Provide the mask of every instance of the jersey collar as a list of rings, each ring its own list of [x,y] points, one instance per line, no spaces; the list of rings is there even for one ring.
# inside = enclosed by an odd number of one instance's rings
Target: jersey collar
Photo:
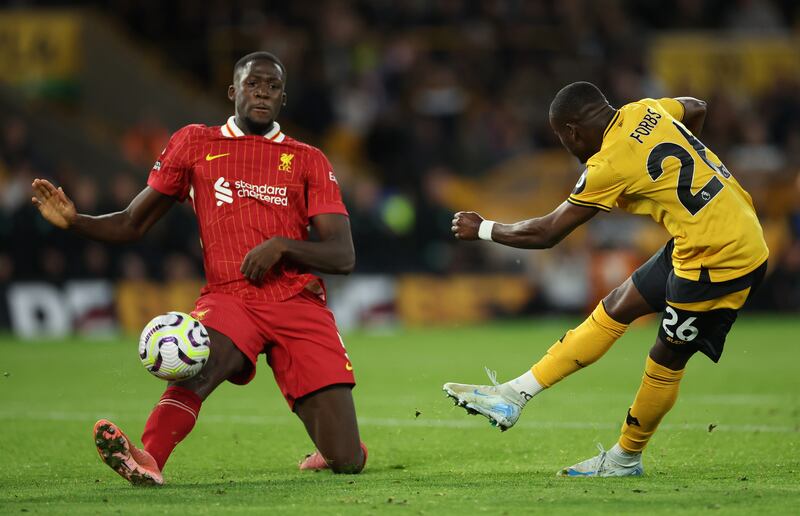
[[[234,137],[240,137],[245,136],[244,132],[239,128],[235,122],[235,116],[230,116],[225,125],[221,126],[221,132],[223,136],[231,138]],[[263,136],[267,139],[279,143],[283,142],[285,136],[281,131],[280,126],[277,122],[273,122],[273,128]]]
[[[620,117],[621,110],[617,109],[615,114],[610,121],[604,131],[603,136],[604,140],[606,136],[611,129]]]

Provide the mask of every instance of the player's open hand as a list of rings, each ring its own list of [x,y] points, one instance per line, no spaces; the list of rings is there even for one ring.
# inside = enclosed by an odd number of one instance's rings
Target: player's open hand
[[[452,221],[452,230],[456,238],[462,240],[477,240],[480,224],[484,220],[481,216],[474,212],[456,212]]]
[[[33,205],[37,207],[43,217],[52,224],[62,229],[68,229],[75,220],[77,213],[73,202],[66,196],[61,187],[57,188],[47,180],[36,178],[32,183],[33,196],[31,200]]]
[[[271,238],[255,247],[248,252],[243,261],[240,270],[245,277],[251,282],[255,284],[260,284],[265,274],[281,259],[286,248],[285,244],[281,238]]]

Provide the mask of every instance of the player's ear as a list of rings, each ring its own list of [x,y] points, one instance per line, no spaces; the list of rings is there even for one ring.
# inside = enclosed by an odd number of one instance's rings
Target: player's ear
[[[235,88],[233,85],[229,85],[228,92],[228,96],[229,100],[233,101],[235,97]]]
[[[281,105],[284,106],[286,106],[287,102],[287,96],[285,92],[282,95],[282,101]]]

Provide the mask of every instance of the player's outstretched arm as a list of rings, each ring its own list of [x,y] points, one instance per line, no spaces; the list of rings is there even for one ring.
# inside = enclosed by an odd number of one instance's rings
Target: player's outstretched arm
[[[318,271],[333,274],[349,274],[355,267],[355,255],[348,216],[337,214],[319,214],[310,219],[319,236],[319,241],[294,240],[280,237],[272,238],[255,247],[245,256],[240,269],[244,276],[254,283],[260,283],[264,274],[272,268],[280,259],[284,258]]]
[[[707,105],[705,101],[691,97],[679,97],[674,100],[680,101],[684,108],[684,114],[682,122],[695,136],[700,136],[701,131],[702,131],[707,111]]]
[[[48,222],[60,228],[69,230],[90,239],[112,243],[124,243],[139,239],[166,213],[175,201],[172,197],[164,195],[148,186],[136,196],[124,211],[96,216],[78,214],[73,203],[61,188],[57,188],[46,179],[35,179],[32,184],[33,193],[32,202]]]
[[[577,206],[566,201],[549,214],[542,217],[530,219],[510,224],[493,223],[490,236],[492,241],[512,247],[528,249],[544,249],[553,247],[576,228],[591,219],[599,210],[595,208]],[[452,222],[452,230],[456,238],[463,240],[478,240],[481,223],[485,220],[475,212],[457,212]]]

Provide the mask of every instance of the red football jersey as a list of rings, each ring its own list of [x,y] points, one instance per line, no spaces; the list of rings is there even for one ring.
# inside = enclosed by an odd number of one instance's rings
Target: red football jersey
[[[294,296],[316,277],[294,263],[283,260],[267,273],[261,286],[252,285],[239,270],[245,256],[251,249],[270,238],[279,236],[297,240],[307,240],[309,218],[323,213],[347,214],[331,164],[319,149],[292,139],[282,133],[278,124],[265,136],[244,135],[231,117],[224,126],[190,125],[176,131],[149,174],[148,185],[163,194],[173,196],[182,201],[190,199],[198,219],[206,279],[203,292],[220,292],[251,299],[281,301]]]

